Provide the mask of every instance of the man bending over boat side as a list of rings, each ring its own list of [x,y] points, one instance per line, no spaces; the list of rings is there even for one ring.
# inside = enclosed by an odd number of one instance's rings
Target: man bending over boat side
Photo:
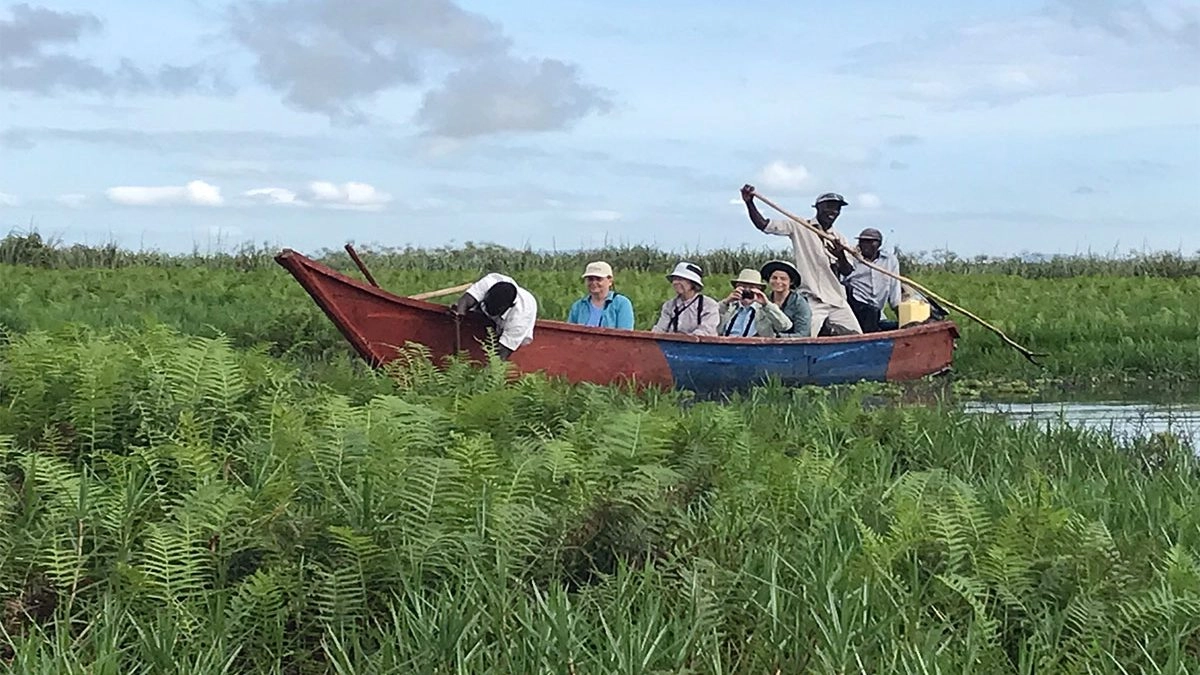
[[[498,338],[497,352],[501,359],[506,360],[519,348],[532,342],[537,315],[537,301],[531,293],[517,285],[513,278],[497,273],[489,273],[471,285],[451,308],[452,313],[460,317],[471,311],[479,312],[489,319],[495,327]]]
[[[851,309],[839,275],[849,275],[854,269],[845,254],[851,248],[847,239],[839,232],[833,230],[833,225],[846,201],[837,193],[826,193],[819,196],[814,204],[816,211],[816,226],[836,239],[837,244],[828,242],[800,223],[787,218],[766,219],[759,211],[754,202],[754,186],[747,184],[740,190],[750,218],[757,229],[765,233],[789,237],[792,242],[796,265],[801,277],[800,290],[808,297],[811,313],[810,336],[816,338],[829,323],[826,333],[834,335],[861,334],[862,330],[854,313]]]
[[[716,335],[719,323],[719,309],[717,301],[703,295],[702,271],[700,267],[688,262],[680,262],[667,277],[676,292],[675,296],[662,305],[660,317],[651,329],[651,332],[679,333],[693,335]]]

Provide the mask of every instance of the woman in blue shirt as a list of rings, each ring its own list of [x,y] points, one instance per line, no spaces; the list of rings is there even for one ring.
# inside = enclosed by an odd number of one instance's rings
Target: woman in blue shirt
[[[625,296],[612,290],[613,279],[611,267],[607,262],[589,262],[582,276],[587,285],[588,294],[575,302],[570,309],[567,321],[571,323],[589,326],[632,330],[634,325],[634,315],[631,301]]]

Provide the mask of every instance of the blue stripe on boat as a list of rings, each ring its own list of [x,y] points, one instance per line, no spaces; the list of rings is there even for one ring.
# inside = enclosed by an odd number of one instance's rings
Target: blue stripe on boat
[[[794,386],[809,384],[825,385],[856,380],[885,381],[894,341],[885,339],[841,344],[744,345],[694,343],[663,340],[657,341],[672,372],[676,387],[701,392],[732,390],[763,381],[770,375],[778,377],[783,384]]]

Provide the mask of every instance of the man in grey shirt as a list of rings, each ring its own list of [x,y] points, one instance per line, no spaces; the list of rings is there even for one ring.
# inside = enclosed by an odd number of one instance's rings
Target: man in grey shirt
[[[895,329],[897,322],[886,319],[882,308],[889,306],[896,311],[901,299],[901,285],[899,281],[867,266],[855,258],[852,271],[842,277],[850,305],[864,333]],[[896,275],[900,274],[898,259],[893,252],[885,253],[882,249],[882,234],[876,228],[866,228],[858,235],[858,249],[863,258],[871,263]]]

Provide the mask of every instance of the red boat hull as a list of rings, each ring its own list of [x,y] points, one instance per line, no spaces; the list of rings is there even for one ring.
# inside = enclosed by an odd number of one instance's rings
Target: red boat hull
[[[903,329],[863,335],[793,339],[779,339],[673,335],[581,326],[553,320],[538,320],[533,342],[517,350],[510,359],[519,372],[542,372],[572,381],[602,384],[627,383],[706,392],[739,389],[775,377],[787,385],[848,383],[861,380],[905,381],[945,371],[951,366],[958,331],[952,321],[933,322]],[[437,363],[454,352],[457,328],[447,306],[399,296],[359,281],[287,248],[275,258],[305,289],[362,358],[376,367],[392,361],[408,341],[426,346]],[[475,360],[484,361],[488,323],[470,316],[463,319],[458,336],[462,350]]]

